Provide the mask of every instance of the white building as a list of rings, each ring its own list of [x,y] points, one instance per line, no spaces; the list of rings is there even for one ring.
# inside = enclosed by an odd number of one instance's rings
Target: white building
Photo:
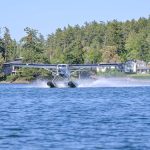
[[[124,68],[124,72],[127,73],[140,73],[144,74],[145,73],[149,73],[150,72],[150,68],[148,67],[147,63],[141,60],[130,60],[126,62],[125,61]]]
[[[124,68],[124,72],[127,73],[136,73],[137,72],[137,68],[136,61],[130,60],[126,62],[125,61]]]

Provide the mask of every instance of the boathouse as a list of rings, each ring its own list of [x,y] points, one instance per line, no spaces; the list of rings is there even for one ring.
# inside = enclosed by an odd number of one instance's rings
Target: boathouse
[[[4,63],[2,69],[2,70],[5,75],[16,74],[18,68],[15,67],[11,65],[11,64],[15,63],[13,64],[22,63],[22,58],[17,58],[13,61]]]

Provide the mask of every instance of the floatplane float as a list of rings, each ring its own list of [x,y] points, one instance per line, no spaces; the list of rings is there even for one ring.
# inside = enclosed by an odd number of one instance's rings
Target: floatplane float
[[[14,63],[9,64],[14,67],[12,68],[42,68],[47,70],[51,72],[52,72],[53,78],[52,80],[47,82],[47,85],[51,88],[59,87],[58,86],[56,81],[63,80],[66,86],[71,88],[75,88],[79,86],[78,85],[75,81],[73,81],[72,77],[75,72],[80,72],[95,68],[105,66],[109,67],[112,66],[117,67],[120,65],[116,63],[112,64],[30,64]]]

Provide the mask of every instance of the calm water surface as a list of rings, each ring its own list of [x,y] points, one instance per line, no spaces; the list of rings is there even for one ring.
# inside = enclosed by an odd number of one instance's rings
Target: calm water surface
[[[58,150],[93,150],[97,149],[112,150],[150,150],[150,87],[122,87],[111,88],[113,87],[105,88],[80,88],[72,89],[68,88],[56,89],[29,87],[25,85],[1,85],[0,86],[0,150],[47,150],[51,149]]]

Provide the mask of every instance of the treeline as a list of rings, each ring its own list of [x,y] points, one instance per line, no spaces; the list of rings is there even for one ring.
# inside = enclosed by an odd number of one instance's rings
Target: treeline
[[[19,42],[11,38],[10,30],[7,27],[3,28],[3,32],[4,33],[0,32],[0,64],[9,61],[13,60],[18,57],[22,57],[24,62],[33,63],[67,63],[71,64],[73,63],[77,64],[82,63],[89,63],[112,62],[123,62],[130,59],[136,59],[143,60],[149,63],[150,59],[150,17],[148,18],[140,18],[137,20],[129,20],[122,22],[115,20],[107,22],[98,22],[94,21],[89,23],[86,22],[83,26],[75,25],[77,26],[71,26],[69,25],[63,29],[58,28],[54,34],[49,34],[45,40],[44,36],[37,31],[28,27],[24,29],[26,36],[21,38]]]
[[[28,27],[24,29],[26,36],[21,38],[20,42],[16,42],[11,36],[9,29],[5,26],[3,33],[0,34],[0,63],[12,60],[17,57],[23,57],[24,62],[28,62],[35,63],[33,62],[46,63],[88,63],[111,62],[120,62],[125,61],[129,59],[141,59],[146,61],[150,61],[150,17],[148,18],[141,18],[138,20],[133,20],[124,22],[120,22],[116,20],[111,21],[106,23],[102,22],[98,22],[94,21],[90,23],[86,23],[82,26],[77,25],[73,27],[69,25],[63,29],[57,29],[54,34],[49,34],[46,39],[36,30],[29,28]]]

